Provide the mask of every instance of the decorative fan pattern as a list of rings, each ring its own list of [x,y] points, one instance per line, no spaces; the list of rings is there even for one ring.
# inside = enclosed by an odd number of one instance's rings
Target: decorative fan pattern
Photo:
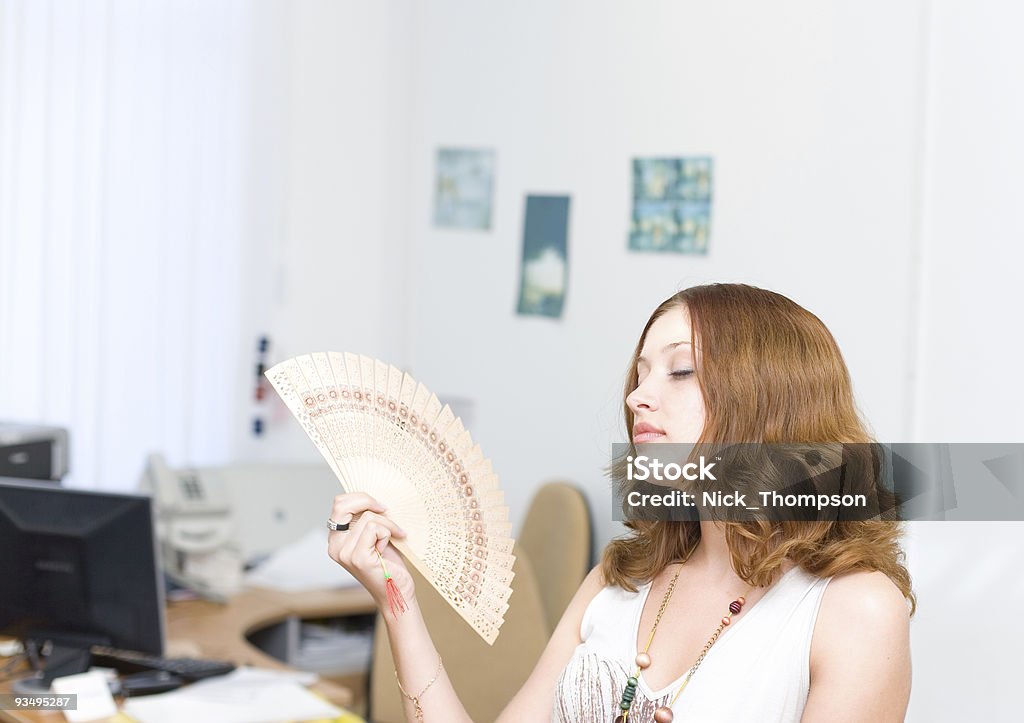
[[[442,407],[436,396],[409,375],[379,360],[350,353],[328,352],[299,356],[271,367],[265,374],[334,471],[346,492],[365,491],[389,506],[388,515],[407,532],[407,539],[391,542],[489,644],[496,639],[508,605],[514,557],[508,510],[491,465],[447,405]]]

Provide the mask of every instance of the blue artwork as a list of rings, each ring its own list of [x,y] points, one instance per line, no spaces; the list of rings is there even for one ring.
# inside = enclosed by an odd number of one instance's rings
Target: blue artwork
[[[567,240],[570,198],[566,196],[546,196],[532,195],[526,197],[520,291],[517,312],[522,315],[537,315],[557,318],[561,316],[565,300],[568,270]]]
[[[713,162],[711,157],[684,158],[633,159],[633,214],[630,227],[629,249],[639,251],[659,251],[679,253],[706,254],[710,231]]]
[[[455,149],[439,148],[437,160],[437,179],[434,215],[434,226],[485,230],[491,228],[493,180],[495,165],[495,154],[493,150]]]

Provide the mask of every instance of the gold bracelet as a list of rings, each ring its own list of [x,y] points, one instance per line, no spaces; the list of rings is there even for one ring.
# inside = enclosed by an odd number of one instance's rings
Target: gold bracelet
[[[427,691],[440,675],[442,668],[442,660],[440,655],[438,655],[438,668],[431,680],[417,696],[412,696],[405,690],[400,681],[397,669],[395,671],[396,681],[401,692],[405,697],[414,703],[416,720],[422,723],[424,720],[424,715],[420,700]]]

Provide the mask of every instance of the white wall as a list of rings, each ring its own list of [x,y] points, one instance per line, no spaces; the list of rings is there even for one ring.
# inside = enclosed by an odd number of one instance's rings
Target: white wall
[[[1024,389],[1019,370],[1024,347],[1016,318],[1024,306],[1020,269],[1024,261],[1024,221],[1020,213],[1020,170],[1024,165],[1024,92],[1024,52],[1016,32],[1024,23],[1024,6],[1010,2],[963,3],[937,0],[930,2],[927,99],[923,179],[920,288],[914,371],[914,440],[959,442],[1024,442]],[[1024,644],[1024,623],[1015,615],[994,614],[993,601],[1024,597],[1024,579],[1017,572],[1024,557],[1024,523],[911,523],[907,546],[908,560],[920,603],[912,628],[915,687],[908,718],[913,721],[956,720],[1019,721],[1020,706],[1012,697],[1020,683],[1016,655]],[[938,681],[952,681],[952,688],[942,693],[935,687]]]
[[[1024,264],[1024,216],[1020,212],[1024,145],[1020,130],[1024,125],[1024,51],[1014,31],[1024,25],[1024,5],[1012,2],[958,3],[947,0],[935,0],[932,14],[927,128],[926,187],[923,210],[923,303],[921,307],[915,433],[919,438],[953,441],[1024,442],[1024,385],[1019,374],[1024,347],[1018,318],[1024,303],[1021,269]]]
[[[280,178],[252,178],[252,195],[266,202],[252,228],[255,243],[246,292],[246,357],[254,366],[256,339],[263,333],[272,337],[271,363],[312,351],[354,351],[382,358],[401,366],[406,363],[405,305],[407,295],[408,141],[410,91],[410,14],[408,2],[334,2],[330,0],[305,0],[261,6],[259,32],[266,43],[253,59],[266,69],[266,84],[257,89],[252,113],[273,118],[265,137],[253,139],[253,155],[273,154]],[[258,408],[251,403],[254,375],[242,378],[234,454],[238,460],[318,461],[318,453],[272,391],[270,403]],[[259,411],[269,418],[264,438],[252,438],[248,418]]]
[[[906,406],[912,239],[916,224],[922,65],[922,3],[827,4],[813,1],[781,3],[601,2],[588,1],[495,3],[438,0],[415,5],[411,169],[410,359],[414,372],[439,390],[477,399],[475,434],[501,474],[517,524],[536,485],[544,478],[565,477],[585,486],[593,504],[599,548],[615,530],[606,480],[601,475],[613,441],[621,441],[621,384],[630,352],[652,308],[681,287],[712,280],[749,282],[782,291],[821,316],[844,349],[865,414],[883,439],[905,438],[910,428]],[[707,258],[627,252],[631,157],[710,154],[715,158],[711,253]],[[561,321],[515,316],[524,194],[533,191],[571,193],[568,302]],[[446,144],[497,149],[497,183],[493,233],[437,230],[430,225],[435,148]]]

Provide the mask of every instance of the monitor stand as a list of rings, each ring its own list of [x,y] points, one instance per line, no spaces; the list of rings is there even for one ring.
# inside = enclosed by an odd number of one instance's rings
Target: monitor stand
[[[55,678],[86,672],[91,664],[90,646],[107,643],[107,638],[71,634],[59,636],[35,636],[27,638],[23,642],[27,654],[36,672],[31,676],[12,682],[12,692],[24,695],[48,693],[52,682]],[[45,656],[41,661],[39,651],[45,651]]]

